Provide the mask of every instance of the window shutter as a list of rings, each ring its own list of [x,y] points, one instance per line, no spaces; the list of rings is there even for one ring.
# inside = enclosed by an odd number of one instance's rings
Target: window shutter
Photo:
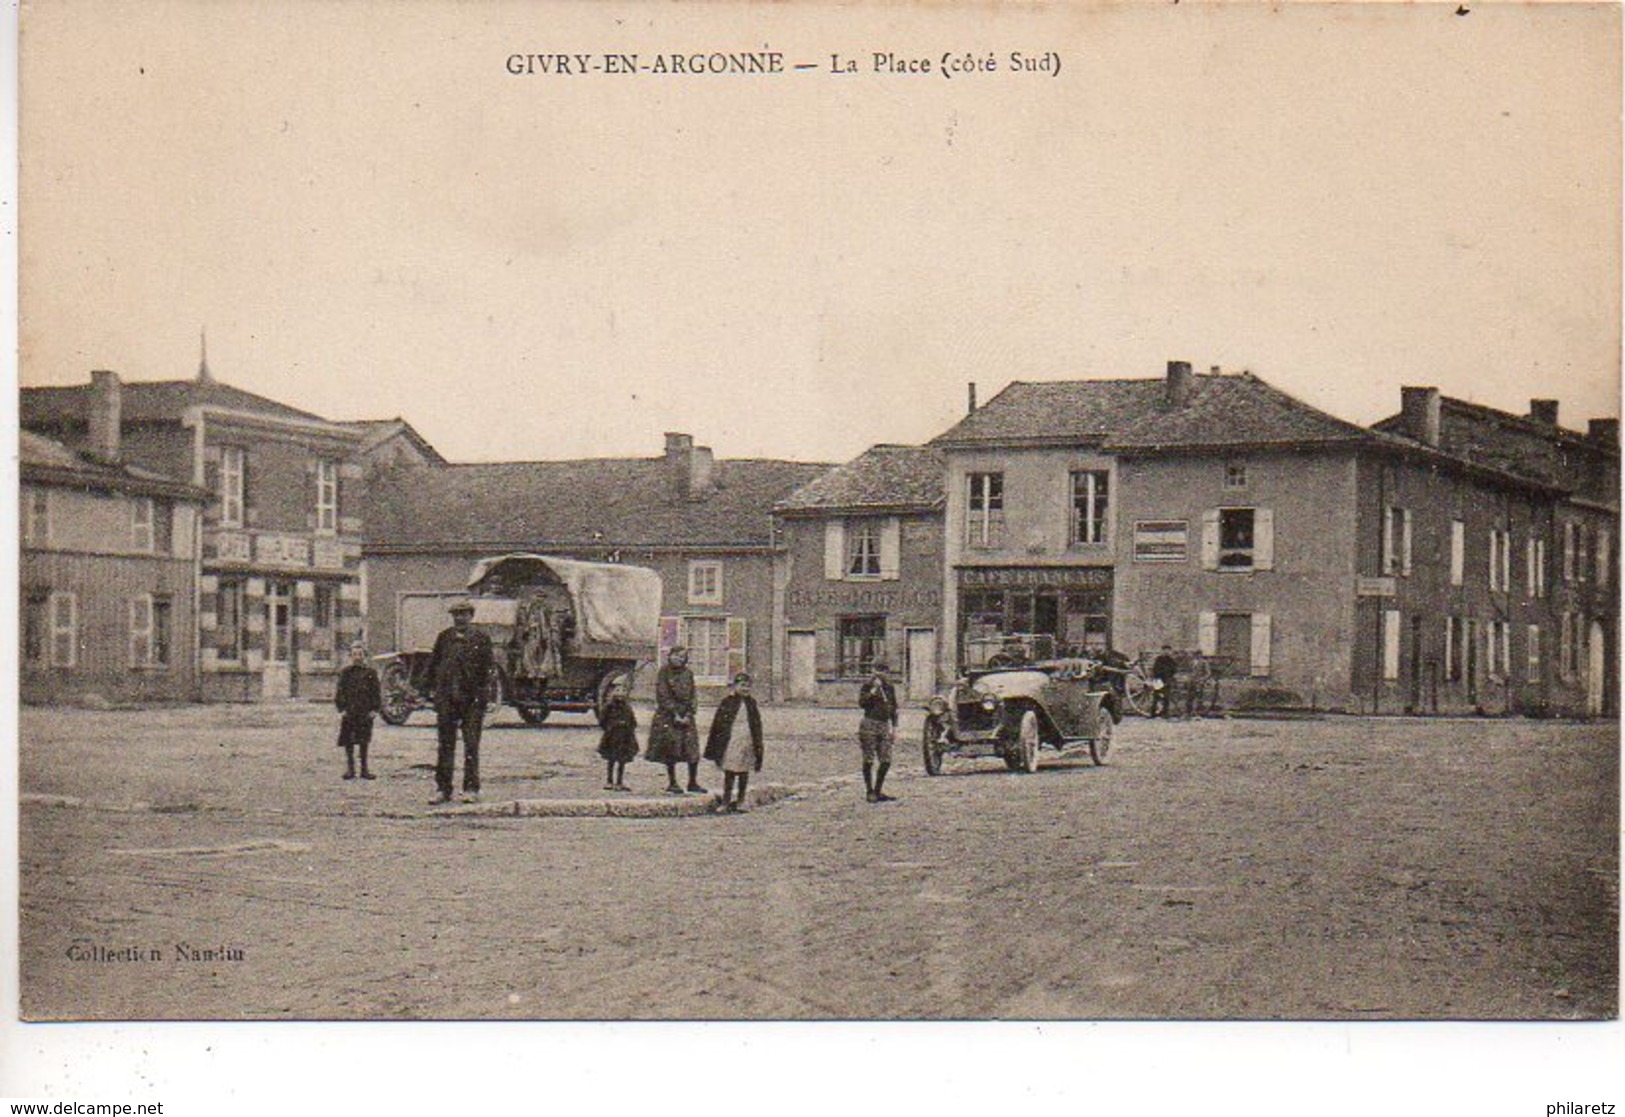
[[[835,676],[839,670],[838,657],[838,636],[836,628],[822,627],[815,631],[815,670],[818,677],[827,678]]]
[[[1454,586],[1462,585],[1464,577],[1465,551],[1465,523],[1460,520],[1453,520],[1451,526],[1450,553],[1450,584]]]
[[[660,664],[664,664],[669,650],[680,643],[679,629],[680,625],[679,618],[674,616],[665,616],[660,618],[659,627],[659,658]]]
[[[1213,612],[1200,612],[1198,616],[1198,646],[1201,653],[1205,656],[1213,656],[1217,654],[1217,614]]]
[[[1526,542],[1526,577],[1527,597],[1537,596],[1536,590],[1537,580],[1536,551],[1536,542],[1532,536]]]
[[[1500,582],[1500,553],[1498,531],[1492,529],[1489,534],[1489,588],[1493,591],[1501,589]]]
[[[1456,677],[1454,673],[1454,645],[1455,617],[1446,617],[1444,635],[1444,653],[1445,675],[1446,680],[1452,680]]]
[[[896,517],[888,517],[883,521],[880,539],[880,577],[884,580],[898,580],[900,571],[900,520]]]
[[[1273,570],[1273,509],[1257,508],[1254,512],[1254,545],[1253,568],[1259,571]]]
[[[1400,574],[1408,576],[1412,571],[1412,516],[1411,509],[1401,509]]]
[[[1208,509],[1203,512],[1201,546],[1201,565],[1204,570],[1216,571],[1219,567],[1219,509]]]
[[[825,576],[827,580],[842,580],[845,567],[845,539],[844,522],[839,520],[830,520],[825,523]]]
[[[726,624],[727,650],[727,671],[730,681],[737,673],[747,670],[747,619],[739,617],[728,617]]]
[[[151,596],[142,595],[130,599],[130,640],[129,649],[130,663],[132,667],[143,666],[149,663],[151,647]]]
[[[1388,575],[1395,573],[1396,566],[1395,555],[1395,541],[1393,535],[1393,507],[1384,505],[1381,512],[1380,532],[1381,574]]]
[[[1383,614],[1383,658],[1382,671],[1384,680],[1396,680],[1399,676],[1400,630],[1400,613],[1396,610],[1385,610]]]
[[[1266,613],[1256,613],[1252,615],[1251,640],[1251,674],[1255,676],[1267,676],[1270,672],[1271,634],[1271,616]]]
[[[1609,579],[1611,559],[1611,537],[1609,531],[1603,530],[1597,536],[1595,547],[1595,570],[1596,580],[1599,585],[1606,585]]]

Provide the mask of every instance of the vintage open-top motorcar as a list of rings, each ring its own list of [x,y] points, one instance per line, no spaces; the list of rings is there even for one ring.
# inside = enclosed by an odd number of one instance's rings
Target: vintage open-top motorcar
[[[487,685],[487,718],[505,706],[513,706],[527,724],[540,725],[553,710],[593,712],[600,720],[612,686],[623,680],[630,686],[640,665],[657,656],[662,588],[658,573],[638,566],[579,561],[521,552],[476,562],[468,578],[468,599],[474,610],[472,623],[492,638],[495,662]],[[397,652],[382,658],[383,720],[402,725],[414,710],[433,706],[427,668],[437,634],[449,623],[448,601],[463,594],[404,593],[399,600]]]
[[[1084,750],[1095,765],[1104,765],[1111,743],[1114,726],[1121,716],[1121,702],[1098,663],[1088,658],[1043,661],[969,671],[945,693],[932,698],[927,707],[922,746],[926,774],[940,775],[945,757],[1001,757],[1012,771],[1036,772],[1041,748],[1064,752]]]

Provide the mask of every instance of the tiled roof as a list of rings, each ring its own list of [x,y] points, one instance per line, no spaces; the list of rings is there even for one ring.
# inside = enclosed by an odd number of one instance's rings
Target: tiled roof
[[[366,437],[358,451],[364,455],[397,434],[403,434],[432,464],[447,465],[446,459],[405,419],[398,417],[389,419],[338,420],[336,424],[363,432]]]
[[[1452,459],[1580,494],[1593,490],[1598,499],[1615,500],[1604,464],[1618,459],[1618,447],[1575,432],[1504,411],[1444,396],[1440,401],[1440,437],[1438,450]],[[1419,446],[1410,436],[1402,413],[1374,423],[1374,430]]]
[[[829,464],[747,459],[719,460],[713,466],[714,487],[703,497],[689,498],[676,493],[665,458],[474,464],[382,470],[368,486],[367,549],[535,549],[574,547],[759,547],[771,544],[773,506],[799,487],[830,468]]]
[[[936,448],[882,444],[872,447],[851,462],[838,466],[798,489],[779,504],[779,510],[790,513],[840,509],[889,508],[940,509],[945,503],[944,480],[944,454]]]
[[[23,481],[93,489],[103,489],[147,495],[165,495],[188,499],[205,500],[209,495],[204,491],[170,477],[127,464],[100,462],[55,440],[24,430],[19,432],[20,475]]]
[[[1156,450],[1361,442],[1368,437],[1364,429],[1313,408],[1251,374],[1192,374],[1186,404],[1176,408],[1167,404],[1164,378],[1035,382],[1016,381],[933,442],[940,445],[1015,444],[1038,442],[1096,443],[1109,451],[1127,452]]]
[[[325,423],[322,417],[214,380],[204,381],[193,379],[169,381],[131,381],[121,383],[120,400],[123,422],[178,421],[188,407],[201,405],[254,413],[276,418]],[[91,387],[87,384],[67,386],[26,387],[21,390],[21,424],[26,427],[56,427],[85,423]]]

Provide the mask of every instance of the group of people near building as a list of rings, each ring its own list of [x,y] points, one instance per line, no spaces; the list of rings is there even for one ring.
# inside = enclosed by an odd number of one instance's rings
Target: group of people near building
[[[655,681],[655,710],[644,758],[666,767],[668,795],[710,794],[698,781],[701,762],[708,759],[720,769],[724,783],[719,809],[733,814],[743,810],[751,773],[761,772],[765,756],[763,721],[748,672],[737,672],[713,714],[703,750],[699,742],[697,688],[685,647],[671,647]],[[495,660],[491,638],[471,623],[475,607],[465,599],[449,606],[453,623],[438,635],[426,672],[437,716],[436,793],[432,807],[452,802],[458,735],[464,743],[462,802],[477,802],[480,794],[479,748],[486,707],[486,681]],[[883,788],[891,764],[899,713],[897,694],[886,663],[876,663],[858,698],[862,716],[858,732],[867,802],[896,801]],[[383,705],[378,673],[368,664],[364,645],[351,647],[351,662],[341,674],[334,699],[341,716],[338,744],[346,753],[345,779],[357,778],[356,753],[360,751],[360,778],[373,779],[368,759],[373,717]],[[628,792],[626,765],[640,754],[636,715],[631,706],[628,685],[623,679],[612,686],[603,711],[599,753],[606,765],[605,791]],[[686,767],[687,785],[678,780],[679,765]]]

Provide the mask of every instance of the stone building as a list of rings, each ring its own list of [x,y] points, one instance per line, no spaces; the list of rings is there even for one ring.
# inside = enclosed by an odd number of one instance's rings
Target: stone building
[[[909,698],[929,697],[947,678],[942,627],[944,456],[933,447],[879,445],[797,490],[777,507],[781,525],[774,675],[784,681],[779,693],[790,699],[850,704],[876,661],[884,659],[901,678]]]
[[[21,425],[80,449],[94,442],[99,428],[120,430],[124,460],[133,466],[187,482],[210,493],[200,524],[197,617],[199,692],[204,700],[250,700],[293,696],[318,697],[331,693],[348,642],[362,634],[361,535],[362,446],[369,434],[217,381],[203,362],[193,380],[122,383],[113,372],[94,372],[90,385],[22,389]]]
[[[206,492],[123,460],[117,422],[98,421],[80,451],[26,430],[20,433],[20,691],[23,702],[195,700],[198,692],[196,529]],[[103,379],[102,392],[114,389]]]
[[[1607,445],[1607,424],[1586,437],[1535,421],[1449,405],[1440,437],[1414,433],[1405,416],[1426,414],[1424,391],[1405,413],[1371,431],[1318,411],[1251,375],[1193,374],[1185,362],[1170,362],[1165,379],[1014,383],[933,442],[947,459],[943,625],[960,666],[975,666],[1014,641],[1040,650],[1097,651],[1108,646],[1142,657],[1165,645],[1204,653],[1259,701],[1381,711],[1605,709],[1614,701],[1607,647],[1616,583],[1610,563],[1618,510],[1606,495],[1617,482],[1617,447]],[[1510,552],[1515,539],[1547,591],[1518,597]],[[1494,582],[1468,574],[1492,569],[1473,556],[1495,548]]]
[[[377,649],[399,649],[400,600],[409,594],[461,592],[474,561],[507,552],[535,552],[584,560],[625,562],[655,569],[662,577],[664,602],[660,646],[687,645],[698,683],[714,694],[735,670],[748,669],[768,692],[773,678],[775,504],[828,468],[827,464],[745,459],[718,460],[688,434],[671,433],[661,457],[473,464],[381,470],[370,482],[365,549],[371,640]],[[654,673],[644,671],[641,680],[646,687]]]
[[[1360,517],[1367,526],[1363,566],[1384,576],[1383,595],[1366,597],[1355,627],[1356,660],[1364,667],[1355,684],[1375,708],[1586,714],[1617,713],[1618,531],[1619,452],[1617,419],[1593,419],[1586,434],[1559,427],[1557,401],[1536,399],[1522,416],[1446,397],[1431,387],[1404,388],[1401,412],[1375,425],[1374,432],[1404,452],[1367,462],[1362,475]]]

